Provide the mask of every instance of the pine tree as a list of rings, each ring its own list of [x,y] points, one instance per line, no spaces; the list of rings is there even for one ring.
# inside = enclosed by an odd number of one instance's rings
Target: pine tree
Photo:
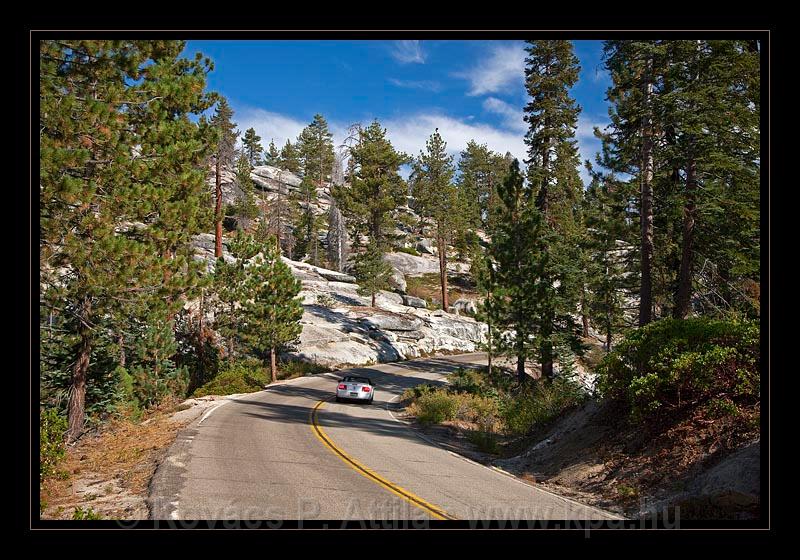
[[[273,140],[271,139],[267,153],[265,155],[265,164],[271,166],[276,167],[280,165],[280,152],[275,145]]]
[[[389,288],[389,280],[393,272],[392,266],[383,260],[383,252],[376,240],[371,239],[364,251],[355,257],[355,262],[353,266],[353,272],[359,284],[358,294],[371,297],[371,306],[375,308],[375,302],[376,294],[381,290],[385,290]]]
[[[642,187],[638,202],[642,227],[641,254],[640,325],[651,319],[652,315],[684,317],[689,313],[691,296],[701,287],[701,299],[715,309],[728,308],[737,292],[740,281],[757,282],[758,231],[759,106],[758,55],[746,41],[607,41],[603,50],[613,83],[608,95],[611,105],[612,130],[603,136],[604,146],[603,166],[616,172],[627,173]],[[745,279],[731,271],[733,260],[744,264]],[[695,259],[702,258],[701,275],[694,270]],[[736,214],[744,219],[732,221],[723,217]]]
[[[236,260],[232,262],[228,262],[222,258],[218,259],[215,266],[213,284],[215,297],[209,305],[214,313],[214,325],[216,330],[227,342],[227,355],[230,362],[235,360],[237,346],[241,341],[240,326],[245,318],[242,303],[252,297],[259,280],[254,274],[248,263],[261,249],[260,245],[250,236],[238,230],[235,235],[228,243],[230,253]]]
[[[629,203],[625,182],[616,180],[613,176],[605,177],[595,171],[588,165],[592,180],[588,188],[584,202],[585,234],[581,244],[584,251],[584,266],[585,290],[582,300],[582,313],[587,314],[606,338],[605,346],[607,351],[611,350],[613,337],[628,326],[625,320],[625,298],[634,292],[636,285],[630,285],[630,272],[638,269],[638,263],[634,263],[635,253],[626,250],[625,246],[620,247],[618,242],[633,238],[635,234],[626,219],[626,207]]]
[[[333,148],[332,134],[328,129],[328,124],[322,115],[316,114],[312,122],[300,133],[296,145],[302,167],[303,176],[309,178],[317,188],[321,187],[331,175],[335,158]]]
[[[232,122],[233,112],[225,98],[220,98],[215,113],[211,119],[211,126],[218,131],[218,141],[214,155],[215,195],[215,256],[218,258],[222,256],[222,222],[223,218],[222,199],[222,172],[233,167],[235,155],[235,145],[238,134],[235,123]]]
[[[472,140],[467,143],[466,149],[461,152],[458,165],[459,173],[458,187],[460,196],[464,199],[463,205],[468,216],[467,223],[470,227],[488,229],[495,207],[498,203],[496,193],[497,189],[509,167],[510,161],[488,149],[485,144],[481,145]]]
[[[301,170],[301,165],[300,154],[294,145],[287,138],[287,142],[280,152],[279,167],[292,173],[298,174]]]
[[[261,247],[261,252],[253,259],[248,268],[248,273],[257,280],[257,286],[251,298],[242,303],[244,319],[240,327],[243,339],[253,350],[265,356],[269,352],[271,378],[274,383],[277,379],[277,355],[280,350],[295,342],[302,330],[300,322],[303,312],[301,301],[297,296],[301,288],[300,282],[293,276],[290,269],[282,260],[274,239],[269,241]]]
[[[349,186],[335,185],[332,189],[332,194],[351,228],[353,242],[358,243],[361,235],[368,235],[371,239],[375,239],[383,249],[387,244],[386,237],[392,226],[388,219],[389,213],[406,202],[407,185],[399,174],[399,167],[410,160],[405,154],[396,151],[386,136],[386,132],[377,120],[365,128],[358,127],[355,133],[358,138],[351,148],[348,173]]]
[[[177,41],[45,41],[40,42],[40,269],[42,316],[70,317],[74,345],[63,355],[71,368],[68,413],[70,441],[82,434],[87,391],[93,391],[89,376],[91,359],[101,341],[122,332],[128,346],[137,344],[134,320],[151,317],[157,310],[163,327],[198,285],[200,265],[192,260],[188,241],[210,219],[205,203],[207,197],[203,163],[210,154],[214,134],[202,117],[195,123],[189,118],[211,108],[215,97],[204,92],[210,61],[199,54],[192,60],[179,57],[186,43]],[[167,332],[149,337],[162,358],[169,354],[171,343]]]
[[[251,127],[245,131],[245,133],[242,139],[242,152],[252,168],[261,164],[261,155],[263,151],[263,147],[260,143],[261,137],[257,135],[255,129]]]
[[[426,143],[426,151],[421,152],[414,166],[411,177],[412,189],[418,209],[423,216],[432,220],[435,228],[439,262],[442,309],[446,311],[449,305],[447,281],[447,248],[453,241],[457,233],[464,228],[464,210],[460,206],[460,199],[453,179],[455,171],[453,157],[446,154],[446,145],[436,129]]]
[[[498,190],[499,202],[496,226],[491,233],[491,241],[487,253],[489,261],[485,266],[489,273],[481,278],[481,282],[491,294],[481,305],[480,314],[500,332],[506,331],[506,335],[493,340],[497,353],[515,356],[517,361],[517,375],[520,383],[526,382],[525,361],[540,354],[536,337],[542,332],[541,319],[542,309],[540,303],[550,289],[544,273],[548,265],[548,256],[543,235],[544,227],[541,213],[534,202],[532,189],[524,184],[517,160],[513,160],[506,178]]]
[[[243,192],[243,198],[237,201],[235,208],[236,213],[243,217],[253,219],[259,215],[259,209],[255,197],[255,190],[253,181],[251,177],[251,166],[246,154],[242,152],[236,162],[236,183]]]
[[[525,119],[529,126],[525,141],[528,146],[528,180],[535,191],[535,204],[544,222],[542,235],[545,240],[546,266],[543,270],[541,313],[539,319],[542,376],[549,379],[553,378],[553,338],[558,329],[571,328],[572,318],[580,296],[578,238],[580,232],[576,217],[579,210],[582,193],[582,185],[578,172],[579,161],[575,136],[579,107],[569,93],[570,88],[576,83],[580,68],[571,43],[563,40],[528,41],[526,65],[526,88],[531,99],[525,108]]]
[[[293,227],[297,241],[295,248],[298,256],[307,255],[315,266],[319,265],[320,252],[319,247],[320,218],[314,212],[314,204],[317,199],[317,189],[315,183],[311,177],[307,175],[303,179],[294,200],[296,208],[295,216],[298,218]]]

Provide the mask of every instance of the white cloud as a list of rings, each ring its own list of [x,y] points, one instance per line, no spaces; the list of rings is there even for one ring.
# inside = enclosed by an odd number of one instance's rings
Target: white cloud
[[[482,104],[485,110],[502,116],[504,125],[511,130],[520,131],[523,135],[527,129],[527,125],[523,118],[523,109],[515,107],[506,102],[494,97],[487,97]]]
[[[487,55],[471,68],[465,71],[454,74],[456,77],[463,78],[469,81],[471,86],[468,94],[472,96],[498,92],[511,86],[518,82],[524,82],[525,54],[523,42],[510,44],[506,43],[491,44]]]
[[[300,132],[311,123],[314,115],[310,115],[306,120],[301,120],[285,115],[264,110],[259,108],[246,107],[235,111],[234,120],[242,133],[250,127],[254,128],[256,132],[262,139],[261,143],[266,150],[271,139],[279,149],[283,147],[288,139],[295,143]],[[333,135],[334,146],[337,148],[347,136],[347,125],[341,123],[328,121],[329,128]]]
[[[417,81],[415,80],[402,80],[393,78],[389,78],[389,82],[398,87],[409,89],[415,89],[426,90],[434,92],[438,92],[441,91],[442,87],[440,83],[436,81],[422,80]]]
[[[416,157],[424,148],[426,141],[436,128],[446,143],[448,152],[454,156],[465,149],[468,141],[473,140],[481,144],[485,143],[492,150],[501,154],[508,152],[522,161],[526,154],[526,148],[522,135],[517,132],[499,129],[486,124],[462,121],[448,116],[435,113],[419,113],[380,122],[387,130],[387,135],[395,148]]]
[[[425,56],[419,40],[397,40],[399,41],[394,41],[391,53],[392,57],[400,63],[425,63]]]

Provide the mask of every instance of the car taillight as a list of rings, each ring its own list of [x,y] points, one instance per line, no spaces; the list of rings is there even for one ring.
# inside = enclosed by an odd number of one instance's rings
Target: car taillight
[[[342,390],[346,390],[346,388],[347,388],[345,384],[339,384],[338,387],[338,389]]]
[[[366,392],[370,392],[370,387],[364,386],[366,387],[362,387],[362,391]]]

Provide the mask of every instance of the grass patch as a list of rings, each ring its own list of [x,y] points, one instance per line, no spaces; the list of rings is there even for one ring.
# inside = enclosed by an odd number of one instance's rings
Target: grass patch
[[[400,247],[396,249],[396,252],[406,253],[407,254],[415,256],[420,256],[420,254],[416,249],[409,247]]]
[[[408,403],[406,410],[421,423],[426,425],[457,421],[461,427],[466,427],[468,439],[484,452],[495,453],[499,450],[498,434],[514,437],[527,434],[536,426],[549,422],[564,411],[580,404],[586,396],[575,382],[565,379],[557,379],[553,381],[540,381],[520,387],[516,385],[513,377],[496,368],[490,377],[485,368],[479,370],[460,368],[450,375],[448,386],[419,385],[403,392],[403,400]]]

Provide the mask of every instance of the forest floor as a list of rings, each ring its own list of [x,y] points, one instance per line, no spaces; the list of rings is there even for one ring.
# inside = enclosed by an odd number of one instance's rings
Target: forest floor
[[[149,412],[138,422],[125,419],[112,420],[85,434],[73,445],[68,447],[66,457],[55,476],[45,479],[40,487],[40,519],[106,519],[127,520],[148,519],[149,511],[146,501],[150,480],[158,464],[175,438],[178,431],[210,407],[218,397],[205,397],[181,402],[176,400],[167,402]]]

